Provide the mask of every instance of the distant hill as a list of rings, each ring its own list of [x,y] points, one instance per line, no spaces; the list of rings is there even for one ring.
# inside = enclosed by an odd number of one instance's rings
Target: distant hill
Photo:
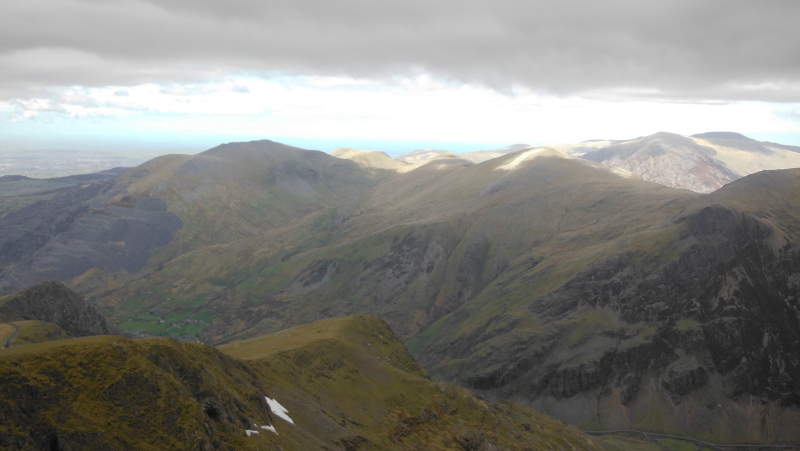
[[[735,180],[740,177],[725,164],[714,158],[715,152],[711,149],[695,143],[692,139],[669,133],[660,133],[646,137],[586,152],[582,158],[615,167],[620,167],[638,175],[645,180],[676,188],[688,189],[693,191],[707,193]]]
[[[407,162],[394,159],[383,152],[377,151],[364,151],[356,149],[339,147],[330,154],[339,158],[348,159],[356,163],[371,175],[374,179],[383,181],[399,173],[406,172],[415,168],[415,165]]]
[[[696,134],[691,136],[692,138],[709,139],[721,139],[743,141],[755,141],[750,138],[738,133],[732,132],[707,132],[705,133]]]
[[[424,164],[436,158],[440,158],[444,157],[451,158],[460,158],[460,156],[454,153],[448,151],[437,149],[424,149],[415,151],[396,157],[396,160],[416,165]]]
[[[781,169],[800,167],[800,148],[756,141],[737,133],[727,132],[709,132],[688,137],[662,132],[628,141],[593,142],[588,145],[571,146],[569,152],[606,165],[626,169],[646,180],[673,187],[704,193],[709,193],[739,178],[762,170]]]
[[[466,159],[475,163],[479,163],[511,153],[532,147],[527,144],[514,144],[502,148],[479,151],[471,152],[460,154],[460,158]]]
[[[402,155],[396,158],[396,160],[417,165],[424,164],[436,158],[458,158],[467,160],[476,163],[480,163],[504,155],[522,150],[531,147],[529,144],[515,144],[501,148],[470,152],[459,154],[437,149],[427,149],[419,150]]]

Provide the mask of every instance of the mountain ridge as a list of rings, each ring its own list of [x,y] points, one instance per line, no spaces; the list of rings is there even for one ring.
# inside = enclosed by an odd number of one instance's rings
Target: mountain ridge
[[[533,411],[508,403],[488,404],[460,387],[427,380],[385,323],[375,318],[353,317],[329,320],[293,330],[301,336],[300,342],[284,341],[280,350],[267,356],[259,354],[258,347],[230,345],[221,349],[162,338],[134,340],[111,336],[67,340],[0,351],[0,372],[5,382],[0,388],[0,412],[4,427],[0,431],[0,444],[19,449],[165,449],[217,450],[228,449],[320,449],[343,450],[417,449],[454,450],[493,448],[519,450],[558,446],[586,450],[619,449]],[[230,357],[238,352],[243,359]]]

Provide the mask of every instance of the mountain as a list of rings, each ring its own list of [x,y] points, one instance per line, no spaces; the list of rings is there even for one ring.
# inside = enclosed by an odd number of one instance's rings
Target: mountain
[[[596,259],[555,290],[536,291],[537,282],[528,290],[512,283],[499,284],[427,329],[409,345],[433,374],[473,387],[491,398],[512,399],[573,423],[609,429],[628,428],[681,432],[695,436],[717,436],[733,441],[798,441],[798,360],[790,350],[800,346],[797,279],[800,207],[800,169],[761,173],[741,179],[712,194],[680,201],[680,211],[654,222],[652,228],[622,238],[611,254]],[[530,316],[506,310],[492,314],[498,299],[514,299]],[[554,269],[540,263],[538,273],[545,275]]]
[[[435,149],[427,149],[419,150],[402,155],[396,158],[397,161],[406,162],[415,165],[420,165],[425,164],[437,158],[455,158],[467,160],[477,164],[504,155],[522,150],[531,147],[529,144],[515,144],[501,148],[493,149],[457,154],[443,150]]]
[[[164,247],[180,231],[181,254],[190,248],[257,236],[272,228],[288,225],[294,220],[371,187],[375,182],[353,162],[334,158],[320,152],[297,149],[267,141],[258,143],[241,143],[224,145],[194,156],[173,155],[156,158],[112,180],[78,187],[47,200],[41,200],[0,218],[0,265],[6,265],[0,272],[0,289],[9,292],[47,278],[68,279],[82,274],[94,267],[109,271],[139,272],[149,259],[153,250]]]
[[[459,157],[477,164],[500,156],[519,151],[532,147],[527,144],[514,144],[501,148],[471,152],[460,154]]]
[[[716,151],[698,144],[691,139],[678,135],[661,132],[647,137],[586,152],[582,158],[614,167],[622,168],[638,175],[645,180],[676,188],[687,189],[697,192],[708,193],[741,177],[725,164],[714,158]]]
[[[716,153],[715,159],[723,162],[740,176],[748,175],[763,170],[783,169],[800,167],[800,147],[782,145],[768,142],[760,142],[746,137],[738,133],[726,132],[712,132],[690,136],[696,143],[714,149]]]
[[[396,157],[396,160],[408,163],[415,165],[419,165],[427,163],[436,158],[460,158],[460,156],[454,153],[438,149],[421,149]]]
[[[47,281],[27,288],[13,295],[0,298],[0,320],[6,322],[32,320],[42,321],[56,324],[70,336],[77,337],[96,335],[107,335],[117,332],[98,311],[73,291],[60,282],[56,281]]]
[[[599,149],[627,142],[631,140],[606,140],[599,139],[595,140],[589,140],[573,144],[569,143],[553,146],[555,147],[563,152],[573,156],[579,157],[589,152]]]
[[[727,132],[712,132],[686,137],[669,133],[662,132],[628,141],[601,141],[584,143],[564,149],[570,154],[610,166],[626,169],[645,180],[681,189],[688,189],[696,192],[709,193],[741,177],[763,170],[784,169],[800,167],[800,148],[756,141],[737,133]]]
[[[350,160],[356,163],[363,169],[368,172],[373,179],[384,181],[398,173],[407,172],[416,167],[413,164],[394,159],[385,153],[380,151],[365,151],[356,149],[339,147],[330,154],[336,157]]]
[[[66,340],[26,346],[0,351],[0,400],[0,445],[15,449],[143,449],[376,450],[565,449],[588,450],[619,449],[529,409],[509,403],[487,403],[466,390],[444,382],[431,382],[384,322],[367,316],[333,319],[218,348],[161,338],[138,340],[109,336]]]
[[[797,170],[769,171],[745,177],[707,196],[633,178],[628,172],[569,155],[551,147],[530,148],[476,164],[463,159],[440,158],[386,178],[350,160],[264,141],[221,146],[193,157],[171,156],[129,171],[86,202],[117,206],[159,201],[183,225],[168,242],[154,249],[141,269],[123,271],[95,268],[69,280],[69,285],[89,299],[121,329],[141,335],[163,335],[215,344],[230,343],[326,318],[369,313],[386,320],[434,378],[456,382],[494,400],[515,400],[587,428],[630,428],[689,434],[730,442],[798,441],[798,408],[797,311],[799,175]]]

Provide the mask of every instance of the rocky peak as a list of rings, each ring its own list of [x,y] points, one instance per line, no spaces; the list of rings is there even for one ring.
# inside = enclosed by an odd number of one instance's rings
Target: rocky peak
[[[0,317],[4,322],[31,320],[37,320],[56,324],[73,337],[78,337],[96,335],[109,335],[118,333],[97,310],[65,285],[57,281],[46,281],[32,286],[18,293],[0,300]]]

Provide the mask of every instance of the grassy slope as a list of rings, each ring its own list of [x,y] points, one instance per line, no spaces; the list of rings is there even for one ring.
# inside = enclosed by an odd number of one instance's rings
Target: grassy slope
[[[62,329],[57,324],[34,320],[27,321],[19,321],[11,323],[17,326],[19,330],[10,343],[10,346],[20,346],[29,344],[40,343],[48,341],[65,339],[71,337]],[[0,342],[5,340],[0,334]]]
[[[102,298],[102,303],[114,307],[115,320],[125,329],[177,335],[189,331],[181,321],[199,321],[194,333],[214,340],[257,326],[251,333],[268,332],[330,316],[371,311],[389,320],[403,336],[414,335],[467,298],[476,295],[497,277],[529,277],[530,262],[561,255],[538,269],[557,265],[559,269],[541,289],[557,286],[597,255],[615,246],[610,240],[643,228],[639,220],[673,199],[691,195],[620,177],[580,162],[552,158],[516,171],[495,170],[500,163],[490,162],[472,168],[455,160],[435,162],[378,186],[364,200],[344,201],[281,226],[267,229],[257,236],[196,248],[177,256],[172,254],[183,248],[188,232],[181,232],[180,240],[155,254],[149,269],[132,277],[126,274],[90,274],[75,281],[80,291]],[[411,274],[420,281],[405,290],[395,287],[404,276],[390,273],[392,268],[402,272],[439,248],[431,274]],[[484,267],[472,269],[473,293],[458,293],[466,261],[477,251],[488,250]],[[309,275],[321,261],[331,262],[334,274],[317,287]],[[210,322],[208,315],[227,327],[215,330],[200,326]],[[401,261],[409,246],[418,254],[413,261]],[[260,318],[261,324],[252,324],[237,316]],[[639,204],[647,208],[628,211],[624,207]],[[237,317],[223,318],[222,313],[234,310]],[[183,222],[206,223],[186,217]],[[662,216],[674,211],[669,209],[655,214]],[[586,246],[587,241],[601,247]]]
[[[86,449],[266,449],[302,450],[465,449],[616,449],[545,416],[510,403],[488,404],[464,389],[446,383],[429,381],[385,323],[376,318],[350,317],[300,327],[275,335],[221,347],[222,352],[245,360],[234,359],[210,347],[164,339],[127,340],[121,337],[90,337],[31,345],[0,351],[0,376],[5,382],[0,388],[0,445],[17,449],[37,448],[57,443],[62,447]],[[279,400],[296,424],[292,426],[268,411],[263,395]],[[276,426],[279,436],[262,429],[258,436],[246,437],[243,431],[254,423]]]

